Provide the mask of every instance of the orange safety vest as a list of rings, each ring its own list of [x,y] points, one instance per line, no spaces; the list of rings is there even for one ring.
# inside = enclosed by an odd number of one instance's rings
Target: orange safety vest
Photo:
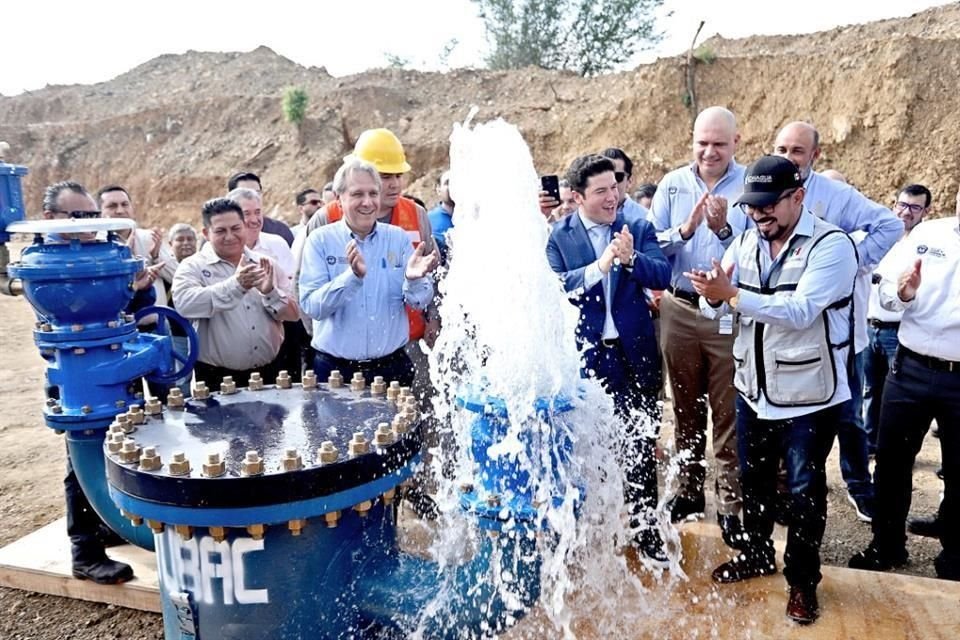
[[[417,205],[413,200],[401,196],[391,213],[390,224],[398,226],[407,232],[415,249],[422,241],[422,233],[419,227],[419,221]],[[409,340],[418,340],[425,335],[425,320],[422,312],[407,305],[406,309],[409,323]],[[339,201],[334,201],[326,205],[328,223],[333,223],[343,218],[343,211]]]

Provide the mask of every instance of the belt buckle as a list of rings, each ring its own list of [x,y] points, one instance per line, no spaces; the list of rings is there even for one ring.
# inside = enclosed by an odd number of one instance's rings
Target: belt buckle
[[[612,348],[616,343],[618,339],[614,338],[615,339],[601,339],[601,345],[605,347],[606,348]]]

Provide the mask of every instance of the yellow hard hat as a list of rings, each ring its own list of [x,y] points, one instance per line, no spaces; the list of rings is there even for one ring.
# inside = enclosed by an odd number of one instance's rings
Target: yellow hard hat
[[[352,155],[345,156],[344,161],[355,157],[370,163],[376,168],[379,173],[390,174],[401,174],[410,171],[411,167],[406,161],[403,147],[396,135],[386,128],[365,130],[356,142]]]

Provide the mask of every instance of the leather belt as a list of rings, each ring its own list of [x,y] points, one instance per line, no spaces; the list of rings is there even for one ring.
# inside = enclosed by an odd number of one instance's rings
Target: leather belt
[[[941,359],[936,357],[920,354],[905,347],[901,344],[899,349],[905,357],[908,357],[920,363],[933,370],[943,372],[960,372],[960,362]]]
[[[667,290],[676,297],[686,301],[695,306],[699,304],[700,295],[694,292],[690,292],[670,286],[668,286]]]
[[[880,329],[899,329],[900,325],[900,321],[883,321],[875,319],[868,319],[869,325],[875,328]]]

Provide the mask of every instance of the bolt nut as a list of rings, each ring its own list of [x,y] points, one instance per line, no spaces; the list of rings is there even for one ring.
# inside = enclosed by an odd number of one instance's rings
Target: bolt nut
[[[317,387],[318,381],[316,376],[313,370],[308,370],[303,373],[302,379],[302,385],[303,389],[314,389]]]
[[[146,402],[144,406],[144,410],[147,415],[157,415],[161,414],[162,410],[162,405],[159,399],[155,397],[150,397]]]
[[[323,516],[325,523],[328,528],[336,528],[340,519],[341,515],[340,511],[334,511],[324,514]]]
[[[53,330],[52,325],[48,323],[44,323],[40,325],[40,331],[43,332],[52,332]]]
[[[276,379],[276,384],[277,388],[287,389],[291,388],[292,384],[292,380],[287,370],[281,370],[278,375]]]
[[[107,321],[107,327],[110,328],[116,328],[119,326],[119,322],[117,320]]]
[[[81,347],[77,347],[72,350],[73,355],[82,355],[86,353],[86,352],[85,348]]]
[[[138,463],[141,456],[141,450],[133,439],[129,438],[124,440],[119,453],[120,460],[124,463],[129,464]]]
[[[58,404],[51,407],[50,411],[54,414],[61,414],[63,413],[63,409],[61,405]]]
[[[332,441],[323,441],[317,452],[318,465],[322,466],[328,464],[336,463],[339,453],[337,449]]]
[[[379,424],[375,433],[374,440],[375,446],[382,447],[388,446],[394,443],[394,436],[389,423],[384,422]]]
[[[355,432],[352,439],[349,443],[348,448],[350,457],[354,457],[366,454],[369,452],[369,444],[364,435],[363,432]]]
[[[120,508],[120,513],[122,517],[130,521],[132,525],[137,526],[141,525],[144,522],[141,516],[128,512]]]
[[[408,432],[409,430],[410,421],[402,414],[396,414],[393,419],[392,424],[392,428],[394,432],[398,437]]]
[[[387,384],[384,380],[382,376],[375,376],[373,382],[371,386],[371,393],[374,395],[382,395],[386,394],[387,388]]]
[[[221,542],[225,539],[226,535],[226,528],[219,526],[208,526],[208,531],[211,537],[217,542]]]
[[[391,505],[396,495],[396,488],[392,488],[382,494],[382,498],[384,505]]]
[[[155,520],[147,519],[146,522],[148,527],[156,534],[163,533],[165,527],[164,523]]]
[[[332,370],[328,378],[327,383],[330,388],[339,388],[343,386],[343,379],[340,370]]]
[[[130,422],[134,425],[142,425],[145,421],[145,415],[142,407],[138,404],[134,404],[129,407],[128,414]]]
[[[84,414],[88,414],[92,413],[93,409],[90,405],[83,405],[81,408],[81,412]]]
[[[255,450],[251,450],[246,452],[245,456],[241,464],[241,476],[254,476],[262,474],[264,470],[263,460]]]
[[[248,388],[253,391],[262,390],[264,386],[264,382],[259,372],[253,372],[250,376],[248,384]]]
[[[237,388],[232,376],[224,376],[221,383],[220,387],[220,391],[221,395],[228,395],[233,394],[237,392]]]
[[[499,507],[501,502],[501,497],[497,494],[489,494],[486,498],[486,502],[488,506],[493,507]]]
[[[175,451],[172,455],[168,465],[168,474],[175,476],[189,475],[191,471],[189,460],[186,457],[184,452],[180,451]]]
[[[121,344],[117,343],[112,343],[114,344],[110,344],[109,348],[113,351],[117,351],[121,349]]]
[[[400,392],[400,382],[395,380],[390,382],[390,384],[386,391],[387,400],[395,402]]]
[[[301,535],[302,531],[306,524],[306,519],[291,519],[288,523],[288,527],[292,534],[292,535],[297,536]]]
[[[205,477],[218,477],[225,474],[225,461],[221,459],[220,453],[215,452],[211,452],[206,455],[206,460],[202,465],[202,475]]]
[[[287,448],[284,453],[284,457],[282,459],[282,467],[284,471],[294,471],[302,469],[303,466],[302,459],[296,448]]]
[[[369,500],[363,501],[353,506],[353,509],[357,512],[360,517],[366,517],[373,505],[373,502]]]
[[[80,324],[74,324],[72,325],[71,326],[71,331],[75,332],[79,332],[84,330],[84,325]]]
[[[209,398],[209,390],[204,381],[197,381],[192,391],[194,399],[205,399]]]
[[[364,390],[366,386],[366,382],[362,373],[363,372],[355,372],[352,379],[350,383],[351,390],[359,392]]]
[[[175,530],[180,536],[182,540],[186,541],[190,540],[193,536],[193,527],[186,525],[174,525]]]
[[[175,387],[168,392],[167,403],[168,409],[181,409],[185,406],[185,401],[182,393],[180,389]]]
[[[107,442],[108,451],[112,454],[119,454],[123,446],[124,436],[122,432],[110,434],[108,437]]]
[[[52,407],[57,404],[57,400],[53,398],[47,398],[46,403],[45,403],[47,407]]]
[[[256,540],[260,540],[264,537],[266,525],[262,524],[253,524],[246,527],[247,532],[252,538]]]
[[[156,447],[151,446],[143,448],[139,462],[139,471],[154,471],[159,470],[162,466],[162,462],[160,457],[157,453]]]

